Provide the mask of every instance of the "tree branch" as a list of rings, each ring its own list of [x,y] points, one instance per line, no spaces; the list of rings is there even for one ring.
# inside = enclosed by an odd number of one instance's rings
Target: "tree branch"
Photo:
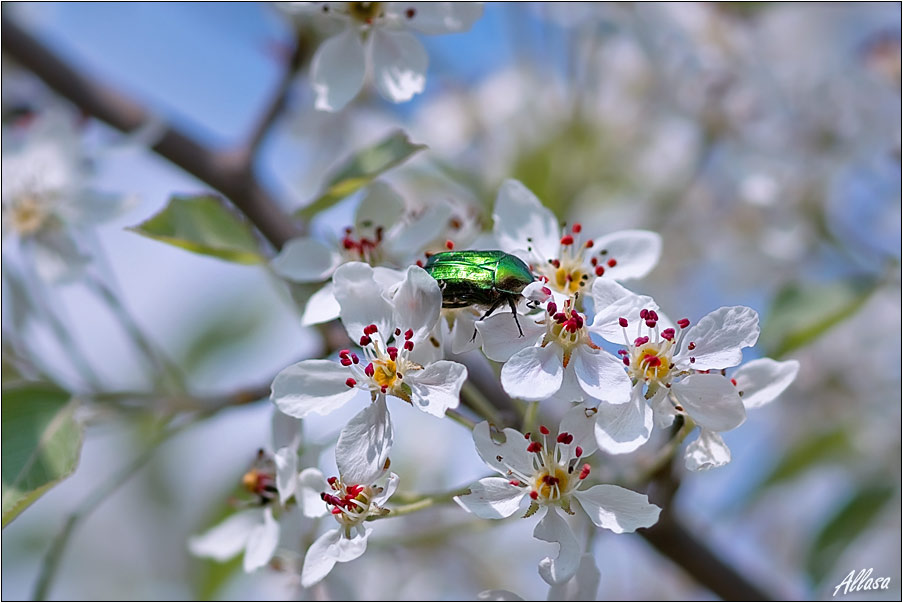
[[[253,171],[252,162],[246,150],[220,151],[209,149],[188,135],[168,125],[152,148],[158,154],[223,194],[251,220],[274,247],[279,248],[289,239],[299,235],[301,231],[282,210],[279,205],[261,186]],[[132,132],[149,121],[149,113],[138,103],[76,71],[11,19],[6,17],[2,22],[2,50],[43,80],[48,86],[86,113],[124,132]],[[275,109],[281,110],[283,100],[275,104]]]

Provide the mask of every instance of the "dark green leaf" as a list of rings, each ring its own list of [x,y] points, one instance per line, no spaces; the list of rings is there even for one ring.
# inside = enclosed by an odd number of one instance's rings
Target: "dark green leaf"
[[[825,285],[813,286],[803,286],[791,283],[778,293],[768,314],[768,318],[763,327],[759,342],[769,356],[779,358],[794,350],[810,343],[838,324],[855,314],[868,300],[875,288],[874,284],[848,280]]]
[[[82,429],[73,417],[74,405],[70,403],[70,395],[53,385],[42,383],[30,383],[4,388],[2,410],[2,525],[6,525],[47,490],[73,472],[78,462],[82,439]]]
[[[130,230],[151,238],[171,244],[193,252],[243,264],[256,264],[264,260],[259,250],[258,242],[247,222],[232,210],[220,198],[209,196],[173,197],[164,209],[146,221]]]
[[[359,151],[342,163],[336,171],[328,179],[324,191],[318,198],[296,212],[297,216],[307,219],[328,208],[357,191],[385,172],[405,161],[415,153],[428,147],[421,144],[412,144],[404,132],[397,131],[374,145]]]
[[[856,537],[870,526],[894,495],[894,485],[873,483],[859,489],[821,528],[810,549],[806,565],[809,576],[816,584],[820,583],[834,566],[839,557],[850,545]]]

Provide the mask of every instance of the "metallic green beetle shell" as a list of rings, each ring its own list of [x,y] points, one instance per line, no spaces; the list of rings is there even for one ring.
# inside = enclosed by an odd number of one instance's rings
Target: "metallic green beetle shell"
[[[443,286],[444,307],[461,307],[472,304],[491,305],[502,295],[519,295],[525,287],[534,280],[533,274],[525,263],[517,257],[498,250],[486,251],[453,251],[438,253],[431,256],[423,268]]]

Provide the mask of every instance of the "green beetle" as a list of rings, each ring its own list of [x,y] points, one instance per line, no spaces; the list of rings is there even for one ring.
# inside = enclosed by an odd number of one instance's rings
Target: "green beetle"
[[[475,305],[489,308],[479,320],[485,319],[505,302],[512,310],[521,338],[524,334],[517,319],[516,304],[524,288],[535,280],[529,267],[517,257],[499,250],[475,251],[464,250],[437,253],[429,257],[424,269],[439,283],[443,298],[443,308],[458,308]]]

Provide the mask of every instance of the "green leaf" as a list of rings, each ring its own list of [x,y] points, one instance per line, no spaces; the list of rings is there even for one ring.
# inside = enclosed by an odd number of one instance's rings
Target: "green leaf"
[[[894,495],[894,485],[873,483],[861,488],[823,525],[810,548],[806,565],[807,573],[816,584],[821,583],[828,573],[833,568],[841,554],[848,548],[855,538],[870,526]]]
[[[802,286],[794,283],[786,286],[778,293],[768,314],[768,318],[763,327],[759,343],[767,351],[767,355],[778,358],[812,342],[835,326],[852,316],[864,305],[875,289],[874,283],[866,283],[854,280],[848,280],[820,286]]]
[[[2,525],[5,526],[46,491],[73,472],[78,462],[82,439],[82,428],[73,417],[74,404],[70,403],[70,395],[53,385],[44,383],[29,383],[3,390],[2,419],[2,500]]]
[[[426,148],[426,145],[411,143],[405,132],[397,131],[374,145],[359,151],[344,161],[328,179],[323,193],[316,199],[295,213],[300,218],[309,219],[316,214],[328,208],[357,191],[385,172],[407,160],[415,153]]]
[[[172,197],[165,209],[141,224],[129,229],[139,234],[200,254],[206,255],[241,264],[255,264],[265,261],[259,250],[258,241],[247,221],[230,208],[218,197],[207,195],[190,197]]]

